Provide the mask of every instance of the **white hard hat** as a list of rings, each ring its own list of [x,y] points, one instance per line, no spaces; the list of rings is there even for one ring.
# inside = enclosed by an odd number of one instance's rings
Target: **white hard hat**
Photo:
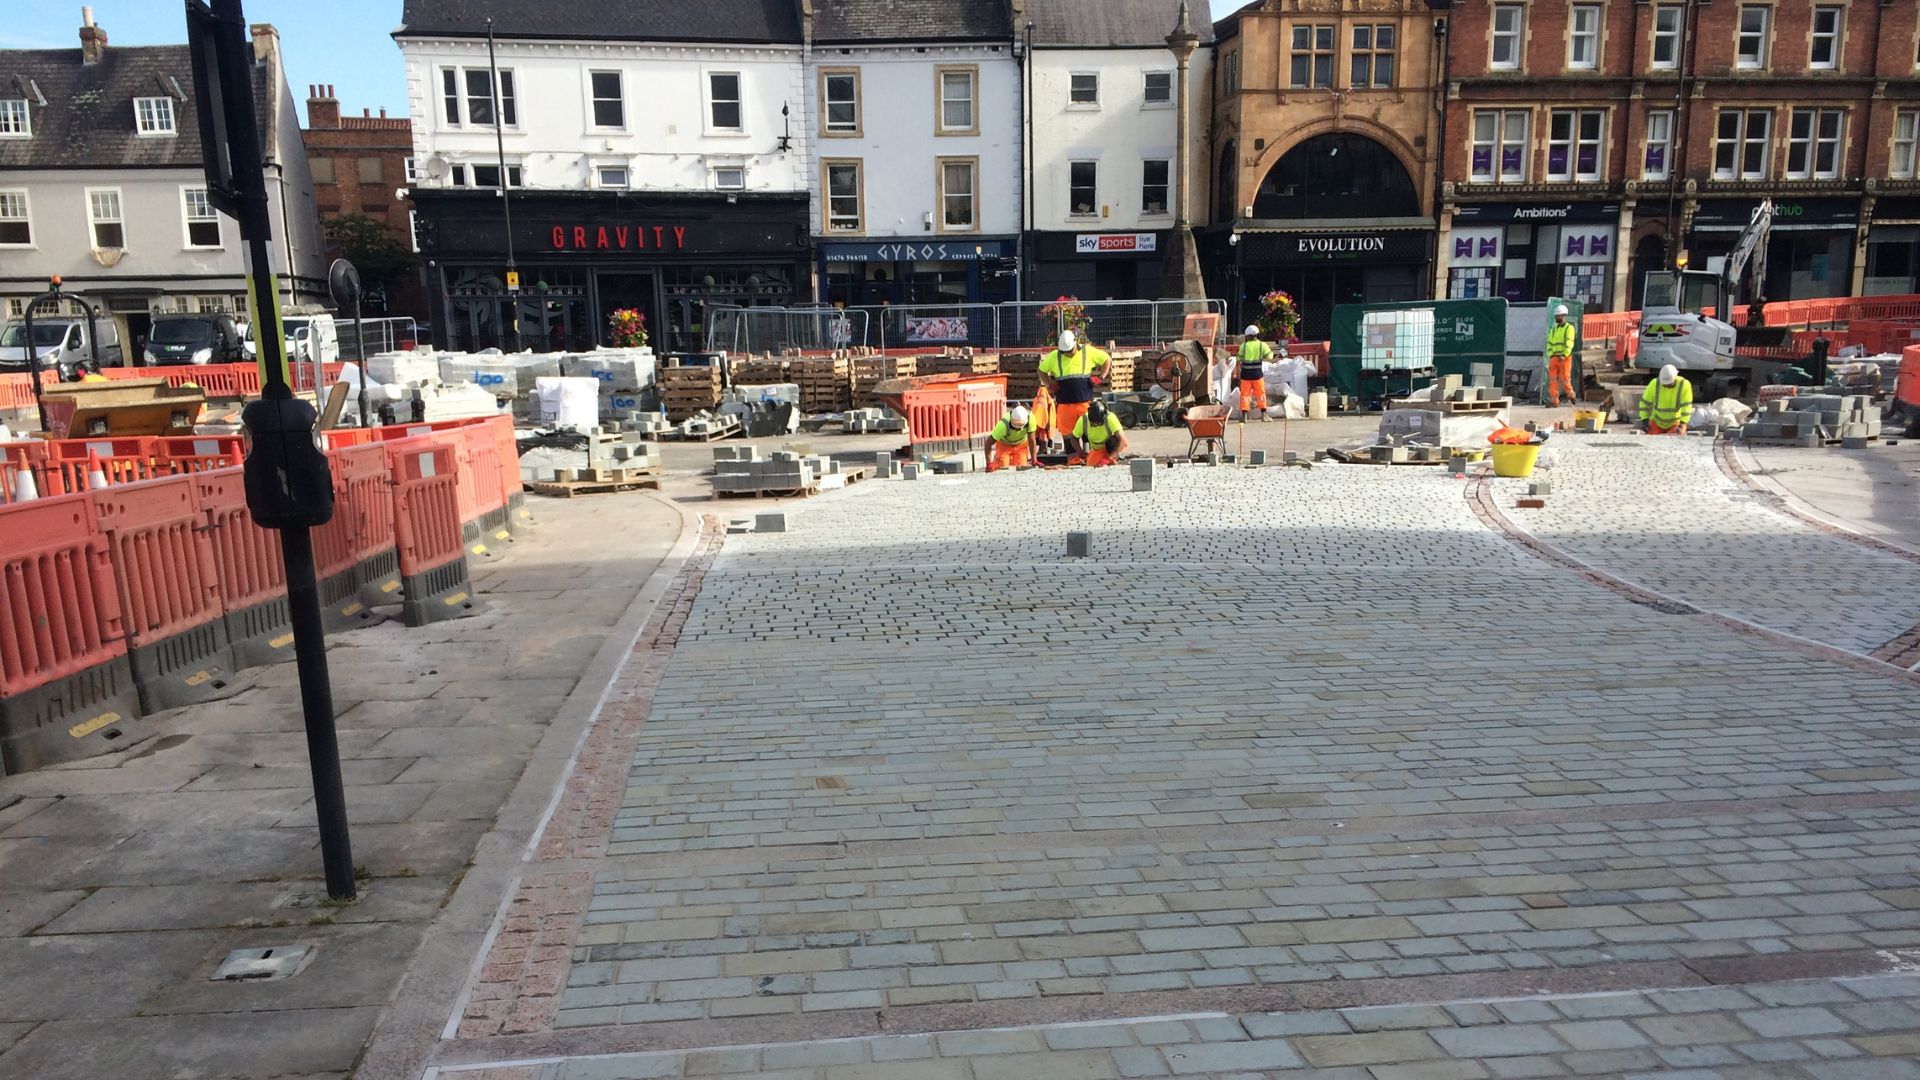
[[[1671,364],[1667,364],[1660,369],[1658,377],[1661,385],[1672,385],[1677,381],[1679,374],[1677,368]]]
[[[1071,330],[1063,330],[1059,335],[1057,343],[1059,351],[1072,351],[1076,345],[1076,338],[1074,334]]]
[[[1257,336],[1260,332],[1259,326],[1250,324],[1244,329],[1244,336]]]
[[[1567,306],[1563,304],[1555,306],[1554,315],[1558,316],[1569,315],[1569,310]]]
[[[1028,422],[1030,415],[1029,410],[1023,406],[1015,406],[1011,411],[1011,416],[1014,426],[1019,427],[1024,427]]]

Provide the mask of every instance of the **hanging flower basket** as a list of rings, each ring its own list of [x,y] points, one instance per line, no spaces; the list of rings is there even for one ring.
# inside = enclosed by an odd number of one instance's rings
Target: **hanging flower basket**
[[[1265,338],[1271,341],[1290,341],[1295,339],[1299,321],[1298,309],[1291,295],[1285,291],[1276,289],[1264,294],[1259,298],[1262,309],[1261,314],[1254,320]]]
[[[645,324],[645,315],[633,308],[622,308],[614,311],[609,318],[610,342],[614,348],[636,348],[646,346],[649,339]]]
[[[1077,340],[1084,340],[1091,320],[1086,306],[1073,296],[1060,296],[1053,302],[1041,308],[1039,313],[1043,318],[1056,321],[1061,329],[1073,332]]]

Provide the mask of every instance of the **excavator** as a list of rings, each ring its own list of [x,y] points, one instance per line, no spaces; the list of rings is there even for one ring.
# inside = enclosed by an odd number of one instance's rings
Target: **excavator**
[[[1721,272],[1686,270],[1649,272],[1646,277],[1638,351],[1633,361],[1634,376],[1627,381],[1643,382],[1665,365],[1672,364],[1695,385],[1696,399],[1711,400],[1719,396],[1747,397],[1750,390],[1775,381],[1782,371],[1798,365],[1800,359],[1782,354],[1786,339],[1785,331],[1759,326],[1735,327],[1729,315],[1744,294],[1756,294],[1765,277],[1767,247],[1774,214],[1772,200],[1763,199],[1726,257]]]

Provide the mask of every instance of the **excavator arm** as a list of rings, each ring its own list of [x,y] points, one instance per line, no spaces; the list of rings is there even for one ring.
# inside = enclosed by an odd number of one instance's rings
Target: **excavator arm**
[[[1739,236],[1726,259],[1723,271],[1723,293],[1726,312],[1721,313],[1722,320],[1729,322],[1737,301],[1757,296],[1765,279],[1767,250],[1774,210],[1770,199],[1763,199],[1753,213],[1749,223]]]

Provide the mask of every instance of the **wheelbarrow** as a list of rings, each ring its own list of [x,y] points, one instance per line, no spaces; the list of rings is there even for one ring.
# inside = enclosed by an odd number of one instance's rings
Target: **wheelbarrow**
[[[1148,427],[1172,426],[1173,422],[1172,398],[1155,399],[1146,394],[1116,396],[1109,401],[1109,407],[1126,428],[1133,429]]]
[[[1188,457],[1192,459],[1203,446],[1211,453],[1224,454],[1224,438],[1230,411],[1228,405],[1216,405],[1191,406],[1185,413],[1185,422],[1190,434]]]

